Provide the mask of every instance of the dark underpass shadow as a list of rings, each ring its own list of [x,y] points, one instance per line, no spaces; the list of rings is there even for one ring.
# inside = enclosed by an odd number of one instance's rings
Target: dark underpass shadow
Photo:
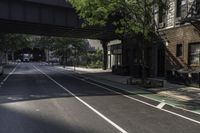
[[[0,128],[0,133],[86,133],[97,132],[99,131],[94,131],[94,129],[88,129],[81,127],[77,125],[69,124],[67,124],[67,122],[60,121],[55,119],[55,117],[48,118],[46,117],[42,117],[36,113],[32,112],[27,112],[15,109],[5,105],[0,105],[0,123],[1,121]]]
[[[27,70],[25,74],[21,74],[25,72],[17,72],[10,77],[8,79],[0,88],[0,104],[26,101],[39,100],[52,99],[63,98],[74,97],[62,88],[57,85],[45,76],[46,75],[35,73],[37,74],[31,74],[31,70]],[[81,97],[98,96],[109,96],[118,95],[118,94],[107,91],[98,87],[94,87],[88,86],[90,84],[75,81],[71,78],[61,75],[57,74],[53,74],[54,77],[58,77],[62,79],[61,83],[62,85],[64,80],[64,86],[66,86],[70,85],[71,91],[77,96]]]

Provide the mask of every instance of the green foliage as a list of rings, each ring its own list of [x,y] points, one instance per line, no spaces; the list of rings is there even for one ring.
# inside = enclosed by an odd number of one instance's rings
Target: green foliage
[[[31,36],[30,39],[29,39],[32,45],[32,48],[48,49],[52,51],[54,51],[54,55],[58,57],[62,57],[66,56],[68,58],[71,56],[75,56],[75,52],[74,50],[76,49],[77,64],[76,65],[88,67],[93,68],[102,68],[103,63],[102,61],[103,51],[98,49],[94,52],[88,52],[88,47],[89,49],[88,43],[86,40],[80,39],[71,38],[61,37],[56,37],[38,36]],[[83,62],[79,61],[79,58],[81,57],[84,59]]]
[[[0,36],[0,51],[15,51],[26,47],[30,47],[30,40],[29,36],[25,35],[17,34],[5,34],[1,33]]]
[[[60,56],[62,56],[65,49],[70,50],[68,49],[73,49],[71,48],[70,47],[70,46],[77,49],[79,54],[80,54],[84,53],[86,48],[85,48],[84,44],[85,46],[86,44],[85,40],[72,38],[62,37],[53,37],[41,36],[39,37],[35,37],[33,40],[34,44],[33,42],[33,47],[35,47],[43,49],[49,49],[53,51],[55,51],[55,55]]]
[[[103,62],[98,60],[99,61],[90,62],[92,63],[88,65],[88,68],[102,68]]]
[[[52,47],[54,43],[54,39],[55,41],[54,37],[42,36],[32,36],[32,47],[35,48],[45,49],[46,48],[52,48]]]
[[[53,55],[57,57],[62,57],[60,58],[64,59],[64,57],[69,58],[71,56],[75,56],[75,54],[74,50],[76,49],[76,57],[83,56],[87,53],[87,48],[88,46],[86,41],[82,39],[71,38],[63,37],[49,37],[41,36],[39,37],[34,37],[33,40],[33,47],[35,47],[43,49],[48,49],[53,52]]]
[[[88,53],[87,58],[88,62],[87,66],[90,68],[102,68],[103,64],[102,58],[103,54],[103,51],[98,49],[97,51],[96,49],[96,51],[92,53]]]
[[[116,33],[117,33],[123,36],[127,34],[135,34],[142,33],[145,39],[148,39],[149,34],[154,30],[153,13],[153,8],[156,6],[162,7],[164,9],[166,4],[167,4],[165,0],[69,0],[74,7],[75,7],[81,18],[83,18],[85,21],[83,26],[90,26],[99,25],[104,26],[108,23],[112,23],[116,28]]]
[[[106,19],[108,18],[110,7],[104,0],[69,0],[76,9],[77,11],[80,15],[85,21],[84,26],[104,25],[106,24]]]
[[[77,55],[78,56],[86,53],[86,46],[87,48],[86,44],[87,45],[85,40],[79,39],[69,38],[65,38],[61,37],[63,38],[56,38],[55,37],[54,42],[52,46],[52,51],[53,49],[55,51],[55,55],[62,56],[63,56],[63,55],[65,51],[65,50],[69,53],[71,51],[73,50],[71,49],[76,49]]]

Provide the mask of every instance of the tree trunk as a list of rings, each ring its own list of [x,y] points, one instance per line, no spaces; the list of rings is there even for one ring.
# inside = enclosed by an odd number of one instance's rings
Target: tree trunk
[[[12,51],[12,60],[14,63],[14,51]]]
[[[146,67],[145,52],[145,48],[146,44],[145,35],[146,23],[147,17],[146,19],[147,11],[146,9],[147,5],[146,7],[147,3],[146,0],[144,0],[144,19],[143,26],[143,30],[141,38],[141,44],[142,52],[141,50],[142,54],[142,83],[144,84],[145,83],[146,75]]]
[[[104,41],[101,41],[103,49],[103,70],[107,70],[108,66],[108,56],[107,53],[108,55],[108,50],[107,46],[108,42]]]
[[[144,84],[146,77],[146,72],[145,59],[145,50],[143,46],[142,53],[142,81]],[[143,43],[142,45],[144,45]]]
[[[6,51],[5,54],[5,64],[8,64],[8,51]]]
[[[141,43],[140,41],[141,45],[140,43],[141,47],[141,55],[142,53],[141,58],[141,67],[142,71],[141,69],[142,73],[141,77],[142,79],[142,83],[144,83],[146,78],[146,66],[145,53],[145,40],[141,38]]]
[[[50,55],[49,51],[49,47],[48,45],[47,57],[48,65],[50,63],[49,60],[50,60],[49,57],[50,56],[49,53]]]

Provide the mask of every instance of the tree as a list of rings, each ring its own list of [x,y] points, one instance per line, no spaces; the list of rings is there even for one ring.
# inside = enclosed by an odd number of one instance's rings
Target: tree
[[[46,59],[49,64],[49,58],[50,60],[49,55],[49,53],[52,48],[55,41],[55,37],[45,36],[32,36],[32,47],[34,48],[38,48],[45,51],[46,53],[47,51],[47,57]]]
[[[148,38],[150,32],[154,31],[154,23],[152,22],[154,18],[153,9],[159,7],[163,9],[167,9],[167,4],[166,0],[91,0],[69,0],[73,6],[74,6],[78,13],[79,13],[80,17],[84,19],[84,22],[83,27],[90,26],[105,26],[109,23],[111,23],[115,26],[116,30],[116,33],[123,36],[130,33],[143,33],[145,38]]]
[[[72,53],[72,51],[74,51],[74,55],[77,60],[77,57],[82,55],[86,54],[86,50],[87,44],[85,40],[81,39],[70,38],[62,37],[58,37],[60,38],[55,38],[53,48],[54,52],[55,50],[55,55],[62,56],[64,60],[64,64],[68,63],[67,62],[68,55],[69,57],[70,55],[68,54],[67,56],[67,53]],[[78,60],[75,61],[74,63],[78,63]]]
[[[18,50],[26,47],[30,47],[30,43],[29,36],[25,35],[17,34],[7,34],[1,33],[0,36],[0,51],[1,53],[5,53],[6,57],[6,63],[8,59],[8,52],[11,52],[12,54],[12,60],[14,60],[14,52]]]
[[[65,55],[71,51],[72,51],[72,47],[76,49],[77,56],[84,54],[86,54],[86,50],[87,44],[85,40],[81,39],[70,38],[64,37],[55,37],[42,36],[38,37],[34,37],[33,40],[33,47],[41,48],[44,49],[48,49],[48,57],[49,55],[49,50],[53,51],[55,56],[58,56],[63,58],[64,60],[64,65],[66,62],[67,55]],[[49,61],[49,56],[47,60]],[[70,45],[72,46],[70,49]]]
[[[83,26],[105,26],[110,23],[115,26],[115,32],[119,35],[119,39],[123,40],[122,41],[126,39],[126,37],[133,36],[137,38],[140,48],[142,55],[142,64],[141,62],[142,70],[142,78],[144,81],[145,77],[145,57],[144,48],[146,43],[150,40],[151,36],[155,31],[154,14],[154,8],[161,7],[159,8],[165,9],[167,8],[167,4],[166,0],[91,0],[70,0],[71,3],[75,8],[79,14],[82,19],[84,19],[84,23]]]
[[[91,52],[88,52],[87,59],[87,66],[91,68],[102,68],[102,64],[103,66],[102,62],[103,64],[102,59],[103,51],[99,49],[96,50]]]

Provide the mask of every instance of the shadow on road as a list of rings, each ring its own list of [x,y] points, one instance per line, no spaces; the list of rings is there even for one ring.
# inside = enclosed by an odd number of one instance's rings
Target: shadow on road
[[[43,74],[33,73],[33,72],[29,70],[25,71],[18,71],[10,77],[9,78],[5,83],[1,85],[0,90],[0,104],[16,102],[28,101],[35,100],[51,99],[62,98],[73,97],[69,93],[44,76]],[[62,75],[56,74],[52,74],[54,75],[49,75],[52,76],[57,77],[60,79],[61,83],[70,88],[70,92],[71,90],[75,95],[80,97],[97,96],[104,96],[119,95],[114,93],[98,88],[100,87],[95,87],[88,84],[69,78]]]
[[[3,133],[78,133],[83,132],[87,133],[92,132],[97,132],[92,129],[93,131],[90,130],[80,126],[80,125],[67,124],[64,119],[54,119],[56,118],[52,115],[51,117],[47,115],[43,114],[43,117],[41,117],[39,113],[35,111],[29,111],[29,112],[21,110],[18,108],[13,108],[12,106],[4,105],[0,105],[0,122],[1,120],[0,128],[0,132]]]

